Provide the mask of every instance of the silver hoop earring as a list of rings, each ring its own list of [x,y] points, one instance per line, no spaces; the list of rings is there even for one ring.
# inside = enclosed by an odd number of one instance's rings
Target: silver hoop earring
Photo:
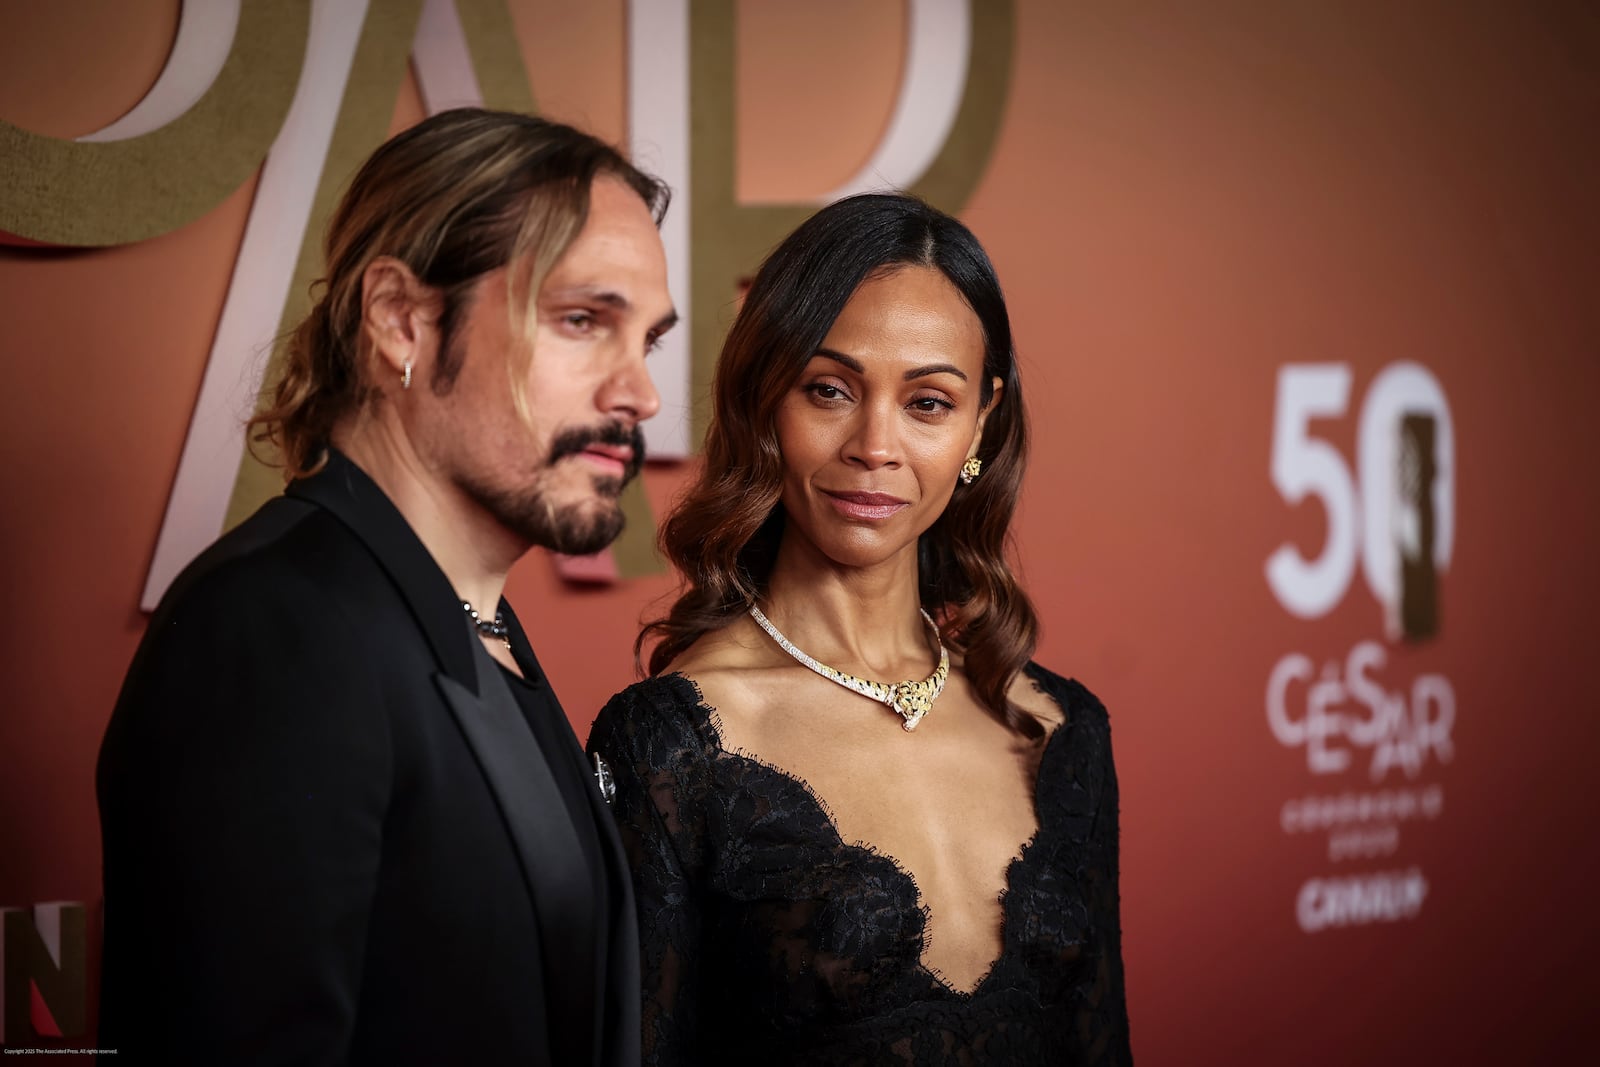
[[[403,364],[402,384],[402,388],[407,390],[411,387],[412,377],[412,363],[408,361]]]

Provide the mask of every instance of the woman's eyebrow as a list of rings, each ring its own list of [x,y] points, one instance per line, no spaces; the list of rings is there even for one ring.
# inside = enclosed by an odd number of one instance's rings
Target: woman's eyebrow
[[[820,348],[816,350],[815,355],[831,359],[858,373],[864,373],[865,369],[863,364],[856,358],[828,348]]]
[[[904,379],[908,381],[918,378],[943,373],[954,375],[963,381],[967,381],[967,376],[960,368],[948,363],[935,363],[914,368],[905,372]]]
[[[942,373],[951,374],[963,381],[968,381],[968,376],[960,368],[948,363],[934,363],[912,368],[906,371],[903,377],[906,381]],[[859,374],[865,372],[864,365],[856,358],[828,348],[818,348],[814,355],[831,359]]]

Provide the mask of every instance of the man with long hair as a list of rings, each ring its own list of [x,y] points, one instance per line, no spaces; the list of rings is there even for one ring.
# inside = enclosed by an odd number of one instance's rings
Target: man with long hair
[[[283,370],[251,434],[283,461],[288,489],[196,559],[162,600],[131,668],[100,751],[98,787],[104,842],[106,918],[100,1046],[119,1050],[117,1062],[496,1063],[625,1065],[638,1062],[637,939],[629,881],[603,794],[502,591],[509,568],[533,545],[582,554],[610,544],[622,527],[618,493],[643,460],[638,424],[660,406],[644,358],[674,319],[658,231],[668,191],[588,134],[527,116],[464,109],[435,116],[389,141],[363,166],[331,221],[317,306],[287,343]]]

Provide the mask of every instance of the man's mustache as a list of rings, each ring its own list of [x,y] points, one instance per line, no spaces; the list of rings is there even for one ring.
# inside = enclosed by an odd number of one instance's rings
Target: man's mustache
[[[623,485],[632,480],[638,473],[645,459],[646,448],[641,428],[637,424],[631,427],[618,422],[609,422],[598,426],[569,428],[557,434],[552,443],[548,463],[553,464],[568,456],[580,454],[593,445],[599,444],[631,448],[631,457],[621,478]]]

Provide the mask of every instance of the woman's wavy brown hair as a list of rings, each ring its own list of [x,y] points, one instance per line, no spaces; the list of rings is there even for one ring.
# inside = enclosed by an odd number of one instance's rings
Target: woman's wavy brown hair
[[[390,139],[363,164],[332,217],[325,242],[326,275],[313,286],[321,292],[311,313],[285,341],[281,372],[263,409],[248,421],[251,443],[274,445],[289,480],[318,470],[335,426],[380,396],[363,327],[363,276],[369,264],[382,255],[397,259],[440,295],[438,360],[428,385],[436,395],[448,394],[461,368],[462,349],[450,342],[482,276],[515,263],[507,277],[514,336],[529,339],[538,285],[585,225],[592,181],[603,173],[617,177],[638,193],[660,222],[670,197],[666,185],[634,168],[614,148],[572,127],[523,114],[464,108],[440,112]],[[508,386],[520,415],[527,422],[526,372],[532,345],[523,342],[507,360]]]
[[[713,388],[713,407],[700,474],[662,526],[659,544],[683,577],[679,595],[665,616],[646,625],[636,643],[636,655],[650,639],[649,672],[659,674],[702,635],[727,625],[763,596],[785,523],[779,494],[784,463],[777,436],[777,410],[856,289],[868,278],[911,265],[938,269],[961,293],[982,324],[985,348],[981,403],[997,405],[987,417],[978,455],[983,462],[982,475],[969,485],[958,484],[946,510],[919,541],[919,589],[922,606],[938,620],[946,644],[964,653],[966,675],[980,701],[992,714],[1025,736],[1041,736],[1040,724],[1007,700],[1007,689],[1037,644],[1037,618],[1008,561],[1009,529],[1025,467],[1028,433],[1008,314],[997,276],[979,242],[961,222],[908,195],[868,194],[840,200],[812,216],[779,245],[760,268],[721,352]],[[993,379],[1005,386],[995,398]]]

